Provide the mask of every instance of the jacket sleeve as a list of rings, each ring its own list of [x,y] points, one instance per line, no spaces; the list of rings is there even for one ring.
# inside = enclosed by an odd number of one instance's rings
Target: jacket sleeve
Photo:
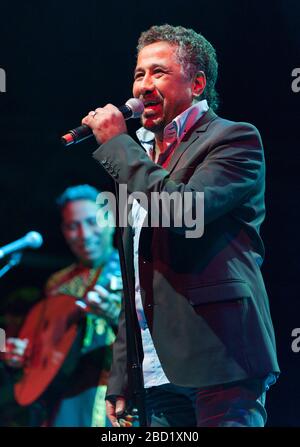
[[[127,397],[128,389],[127,364],[126,330],[125,316],[124,305],[124,298],[122,301],[122,308],[119,319],[119,323],[117,336],[115,341],[113,345],[113,359],[108,385],[106,396],[106,399],[116,396],[120,396]]]

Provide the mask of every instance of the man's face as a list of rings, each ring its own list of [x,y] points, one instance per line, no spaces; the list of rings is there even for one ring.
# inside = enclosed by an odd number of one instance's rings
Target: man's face
[[[97,223],[97,215],[98,209],[97,204],[90,200],[82,199],[80,200],[71,201],[66,203],[62,210],[62,230],[67,243],[72,252],[84,265],[95,266],[101,263],[102,259],[104,259],[111,244],[110,233],[110,228],[101,228]]]
[[[134,97],[141,99],[144,103],[145,108],[142,117],[142,125],[147,129],[157,134],[162,133],[165,126],[171,122],[175,117],[192,105],[195,87],[194,81],[188,79],[183,70],[176,57],[177,46],[171,45],[167,42],[161,41],[146,46],[139,52],[135,72],[135,77],[133,87],[133,93]]]

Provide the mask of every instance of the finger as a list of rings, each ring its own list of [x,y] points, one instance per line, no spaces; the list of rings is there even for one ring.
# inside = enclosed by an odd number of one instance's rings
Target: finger
[[[114,112],[114,113],[122,115],[122,114],[118,108],[112,104],[110,103],[109,103],[105,105],[104,108],[105,109],[109,111]]]
[[[77,306],[86,312],[88,309],[88,307],[86,303],[80,300],[77,300],[75,303]]]
[[[111,402],[107,400],[106,403],[106,413],[111,423],[114,427],[120,427],[120,425],[116,416],[115,407],[115,405]]]
[[[126,403],[124,398],[120,397],[118,398],[117,398],[115,407],[116,411],[116,415],[120,415],[125,412],[125,407]]]
[[[19,339],[20,341],[20,339],[13,337],[9,337],[5,340],[9,343],[13,343],[13,344],[17,342]]]
[[[27,347],[28,341],[28,339],[21,339],[9,337],[8,339],[7,337],[6,343],[11,346],[11,349],[18,350],[23,350]]]
[[[110,294],[109,291],[102,286],[100,285],[95,285],[94,287],[94,291],[98,293],[102,298],[107,298],[109,295]]]
[[[24,348],[22,347],[18,347],[16,348],[11,352],[14,354],[21,356],[24,354]]]
[[[88,302],[91,303],[100,304],[101,302],[101,300],[98,293],[94,291],[89,291],[91,292],[88,292],[86,297]]]
[[[110,307],[110,303],[106,302],[102,302],[100,306],[100,307],[103,311],[107,311]]]
[[[121,301],[121,297],[118,294],[109,292],[109,291],[102,286],[100,285],[95,285],[94,287],[94,291],[97,292],[98,295],[100,295],[100,297],[104,299],[108,299],[110,301],[119,302]],[[89,293],[91,293],[90,291]]]
[[[118,295],[114,293],[110,293],[108,298],[110,302],[116,303],[120,304],[121,302],[121,296]]]
[[[103,114],[103,108],[99,107],[95,109],[95,112],[98,113],[98,112],[101,113],[102,112]]]
[[[93,117],[90,115],[88,115],[82,119],[81,124],[84,125],[84,124],[90,127],[91,127],[91,124],[93,120]]]
[[[17,339],[16,344],[18,346],[22,347],[26,347],[28,343],[28,339]]]

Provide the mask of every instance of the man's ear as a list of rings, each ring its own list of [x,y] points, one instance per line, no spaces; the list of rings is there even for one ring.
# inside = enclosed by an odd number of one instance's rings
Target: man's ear
[[[206,85],[206,77],[204,72],[202,71],[200,71],[195,74],[193,86],[193,95],[194,99],[197,98],[202,94],[205,89]]]

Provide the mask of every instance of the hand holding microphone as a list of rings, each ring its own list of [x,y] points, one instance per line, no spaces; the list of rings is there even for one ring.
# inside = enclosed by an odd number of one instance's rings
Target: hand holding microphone
[[[82,123],[88,126],[92,131],[96,139],[98,144],[102,144],[116,136],[117,136],[123,133],[127,133],[127,127],[123,116],[121,112],[116,107],[111,104],[107,104],[104,108],[98,108],[94,111],[90,112],[82,121]]]
[[[143,102],[140,99],[132,98],[127,101],[125,105],[118,108],[109,103],[105,107],[96,109],[95,111],[91,111],[82,121],[82,125],[70,131],[61,138],[64,145],[68,146],[72,144],[78,143],[94,135],[99,145],[102,144],[114,137],[123,133],[127,133],[127,129],[124,119],[137,118],[142,115],[144,108]]]

